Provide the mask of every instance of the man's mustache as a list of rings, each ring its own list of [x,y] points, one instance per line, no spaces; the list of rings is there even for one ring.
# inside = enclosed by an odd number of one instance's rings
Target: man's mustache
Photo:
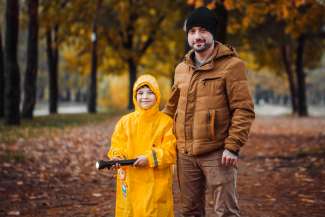
[[[206,41],[202,39],[198,39],[193,42],[195,43],[205,43]]]

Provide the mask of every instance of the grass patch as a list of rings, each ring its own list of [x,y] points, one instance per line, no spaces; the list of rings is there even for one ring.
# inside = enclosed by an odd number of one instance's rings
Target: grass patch
[[[317,146],[319,147],[307,147],[299,149],[296,154],[297,157],[307,157],[320,156],[320,157],[325,155],[325,147]]]
[[[117,113],[115,112],[106,112],[108,113],[89,114],[85,113],[79,114],[61,114],[41,116],[36,117],[32,120],[26,120],[22,119],[20,126],[5,126],[3,120],[0,120],[0,143],[11,143],[16,141],[19,139],[26,139],[49,133],[58,131],[62,130],[67,127],[73,127],[85,125],[89,124],[93,124],[102,122],[106,120]]]
[[[16,151],[14,152],[10,150],[5,150],[5,151],[1,156],[0,154],[0,159],[5,162],[9,162],[22,163],[26,160],[26,158],[23,152],[19,151]]]

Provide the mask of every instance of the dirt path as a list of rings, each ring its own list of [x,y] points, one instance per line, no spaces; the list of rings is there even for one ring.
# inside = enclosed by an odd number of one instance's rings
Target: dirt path
[[[67,129],[59,133],[54,133],[49,136],[26,141],[20,140],[13,144],[0,144],[0,156],[4,154],[9,147],[10,152],[22,151],[25,157],[17,163],[0,158],[0,216],[44,217],[49,216],[76,217],[91,216],[106,217],[113,216],[114,208],[114,178],[112,173],[105,171],[99,172],[95,170],[94,163],[97,159],[104,158],[108,148],[107,143],[118,117],[115,117],[101,124],[85,126],[77,128]],[[238,189],[240,197],[240,204],[243,217],[286,217],[299,216],[320,217],[325,215],[325,171],[324,167],[325,159],[325,119],[310,118],[306,119],[278,118],[258,118],[253,125],[252,132],[248,143],[242,152],[239,167]],[[175,203],[176,217],[179,213],[179,197],[177,185],[175,185]]]

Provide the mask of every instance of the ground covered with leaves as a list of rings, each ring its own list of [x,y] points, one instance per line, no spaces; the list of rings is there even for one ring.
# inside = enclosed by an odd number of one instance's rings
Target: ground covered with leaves
[[[95,168],[95,160],[104,159],[114,126],[119,116],[100,118],[103,122],[89,122],[74,126],[62,127],[43,127],[31,136],[24,136],[29,133],[21,131],[18,137],[13,136],[9,139],[2,136],[0,142],[0,216],[50,217],[82,217],[87,216],[110,217],[114,216],[114,180],[113,173],[106,170],[98,172]],[[325,118],[306,118],[298,119],[290,117],[279,117],[275,118],[259,117],[254,123],[249,140],[241,153],[238,182],[239,200],[243,217],[285,217],[300,216],[319,217],[324,216],[325,210]],[[179,217],[179,191],[175,180],[175,214]],[[3,129],[0,133],[5,134]]]

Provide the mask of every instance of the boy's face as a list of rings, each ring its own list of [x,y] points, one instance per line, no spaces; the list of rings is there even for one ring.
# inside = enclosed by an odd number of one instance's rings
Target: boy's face
[[[202,27],[192,27],[188,32],[187,38],[190,46],[192,48],[197,52],[202,52],[206,50],[212,46],[214,42],[213,39],[214,41],[212,34],[204,28]]]
[[[143,109],[149,109],[153,106],[155,105],[156,101],[156,97],[154,93],[153,93],[149,87],[145,86],[142,87],[141,87],[137,90],[137,94],[136,97],[138,105]]]

